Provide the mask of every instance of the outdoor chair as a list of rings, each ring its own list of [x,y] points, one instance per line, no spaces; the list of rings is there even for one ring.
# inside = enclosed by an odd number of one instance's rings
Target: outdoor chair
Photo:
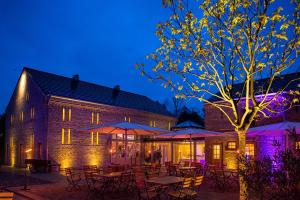
[[[14,198],[13,199],[14,193],[10,192],[0,192],[0,200],[2,199],[5,200],[13,200]]]
[[[156,166],[154,167],[153,167],[149,169],[146,171],[145,172],[146,177],[147,179],[151,178],[158,177],[160,173],[160,166]]]
[[[84,173],[85,175],[85,179],[89,190],[92,194],[99,195],[103,195],[103,194],[105,190],[105,183],[106,183],[104,178],[98,176],[97,177],[95,173],[89,171],[85,171]],[[90,196],[90,193],[89,194]]]
[[[184,178],[183,182],[179,186],[179,187],[174,189],[174,190],[168,192],[168,195],[170,199],[177,199],[175,200],[186,199],[188,197],[186,193],[184,192],[191,188],[192,182],[192,178]]]
[[[112,173],[113,171],[113,167],[109,166],[103,168],[103,173]]]
[[[143,199],[148,200],[159,199],[161,190],[159,186],[151,186],[147,184],[145,180],[145,176],[141,173],[136,172],[135,175],[135,184],[137,192],[138,199],[141,200]]]
[[[81,179],[81,174],[77,172],[77,174],[73,169],[69,168],[66,168],[65,171],[66,176],[68,184],[67,188],[65,189],[68,191],[70,191],[74,189],[75,190],[79,190],[81,189],[79,183],[80,185]]]
[[[132,174],[129,170],[128,172],[126,171],[127,172],[122,172],[122,174],[119,180],[118,181],[118,190],[121,191],[129,191],[127,190],[132,189],[132,183],[133,179]]]
[[[196,176],[194,180],[193,181],[193,187],[191,188],[184,189],[184,193],[186,194],[188,199],[196,199],[199,191],[199,189],[203,182],[203,178],[205,177],[201,176]]]
[[[167,167],[171,165],[171,161],[166,161],[165,163],[165,167]]]
[[[189,161],[184,161],[183,167],[184,166],[185,167],[189,167],[190,163]]]
[[[169,168],[168,174],[171,176],[177,176],[177,167],[174,165],[170,165]]]
[[[204,177],[204,170],[201,164],[197,165],[195,165],[196,169],[195,170],[195,176],[203,175]]]

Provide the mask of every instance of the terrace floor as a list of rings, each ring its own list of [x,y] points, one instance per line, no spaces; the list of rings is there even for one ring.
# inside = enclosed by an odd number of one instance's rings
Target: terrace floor
[[[65,177],[61,174],[57,173],[45,174],[37,173],[28,175],[28,185],[29,191],[22,190],[24,186],[24,170],[20,169],[11,168],[11,167],[2,166],[0,169],[0,190],[1,186],[6,188],[6,190],[13,191],[16,195],[16,199],[32,199],[36,200],[49,199],[61,200],[72,199],[72,200],[95,199],[93,196],[89,195],[89,192],[84,181],[82,181],[81,186],[82,189],[79,191],[66,191],[67,183]],[[239,196],[237,192],[224,192],[216,191],[209,187],[208,183],[204,182],[201,188],[197,199],[218,200],[238,200]],[[102,199],[125,200],[137,199],[135,193],[126,193],[115,193],[105,194]]]

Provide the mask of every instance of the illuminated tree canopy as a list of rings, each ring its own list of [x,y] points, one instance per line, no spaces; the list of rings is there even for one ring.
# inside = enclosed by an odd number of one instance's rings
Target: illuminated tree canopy
[[[213,106],[220,110],[227,118],[239,136],[239,152],[244,155],[246,132],[256,117],[268,117],[273,113],[279,112],[271,104],[279,101],[284,107],[281,111],[288,109],[295,104],[299,104],[299,90],[289,91],[289,99],[282,95],[291,84],[299,84],[300,77],[290,80],[283,87],[273,91],[273,83],[288,70],[300,69],[295,61],[299,61],[300,47],[300,0],[285,1],[263,0],[204,0],[200,1],[176,0],[164,0],[163,4],[171,10],[171,14],[166,22],[158,24],[156,34],[162,44],[152,53],[146,57],[152,65],[151,70],[143,64],[136,64],[142,74],[153,80],[161,81],[164,87],[169,87],[176,92],[178,98],[192,98]],[[255,80],[266,78],[265,85],[258,87]],[[239,82],[244,87],[236,87]]]
[[[225,115],[236,130],[247,130],[249,123],[258,113],[267,116],[266,110],[273,112],[269,106],[286,88],[280,88],[271,99],[269,93],[273,93],[272,86],[274,80],[289,68],[295,67],[295,62],[300,51],[300,24],[299,11],[300,7],[298,1],[286,2],[284,6],[289,8],[288,12],[271,0],[247,1],[229,1],[224,0],[212,1],[171,1],[169,6],[173,12],[167,22],[158,24],[156,33],[162,45],[146,57],[155,63],[151,71],[146,69],[143,65],[138,65],[143,74],[154,80],[162,80],[164,87],[170,87],[177,92],[177,98],[194,98],[217,107]],[[255,88],[255,80],[268,77],[268,81],[263,87]],[[238,105],[242,98],[244,101],[245,111],[242,116],[239,112]],[[224,103],[215,103],[209,100],[209,95]],[[244,83],[244,87],[238,90],[234,87],[238,83]],[[233,116],[228,115],[227,109],[233,110]],[[298,80],[291,80],[285,87],[292,83]]]

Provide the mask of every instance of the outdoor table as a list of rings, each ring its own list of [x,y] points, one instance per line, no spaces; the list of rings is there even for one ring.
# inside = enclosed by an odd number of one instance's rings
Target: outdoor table
[[[195,167],[191,167],[193,166],[189,167],[180,167],[179,170],[192,170],[197,168]]]
[[[110,172],[112,173],[100,174],[100,176],[107,178],[114,178],[121,177],[122,173],[123,172]]]
[[[165,176],[163,177],[157,177],[151,178],[147,180],[146,181],[146,182],[160,185],[164,186],[168,186],[174,184],[180,183],[183,182],[184,178],[180,177],[172,176]]]

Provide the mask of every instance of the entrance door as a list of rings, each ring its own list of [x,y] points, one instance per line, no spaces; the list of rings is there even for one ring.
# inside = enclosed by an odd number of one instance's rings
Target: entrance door
[[[203,141],[198,141],[196,144],[196,160],[198,163],[205,164],[205,142]]]

